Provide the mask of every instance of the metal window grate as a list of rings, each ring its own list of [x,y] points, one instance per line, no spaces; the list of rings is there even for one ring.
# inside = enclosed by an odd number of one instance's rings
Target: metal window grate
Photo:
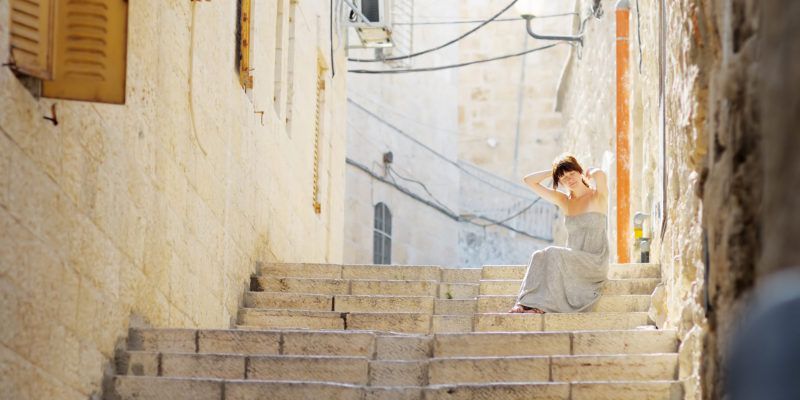
[[[373,239],[374,240],[373,247],[373,262],[376,264],[391,264],[391,242],[392,216],[390,210],[382,201],[375,206],[374,230]]]

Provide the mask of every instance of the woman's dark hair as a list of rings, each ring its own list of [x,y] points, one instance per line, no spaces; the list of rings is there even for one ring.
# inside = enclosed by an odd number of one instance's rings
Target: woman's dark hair
[[[582,177],[582,182],[588,187],[589,187],[588,183],[583,175],[583,169],[577,160],[572,154],[564,153],[556,158],[553,163],[552,170],[553,188],[557,189],[561,177],[568,172],[573,171],[578,172]]]

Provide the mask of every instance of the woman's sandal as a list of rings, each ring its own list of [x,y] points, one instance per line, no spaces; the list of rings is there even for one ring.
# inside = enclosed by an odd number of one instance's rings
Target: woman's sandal
[[[520,304],[516,304],[509,312],[510,313],[528,313],[541,314],[545,314],[545,311],[541,310],[537,308],[525,306]]]

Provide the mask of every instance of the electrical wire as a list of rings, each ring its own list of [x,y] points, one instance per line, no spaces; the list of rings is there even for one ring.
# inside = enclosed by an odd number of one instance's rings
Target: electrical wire
[[[405,177],[395,171],[395,170],[389,163],[388,168],[389,174],[393,174],[399,178],[408,182],[415,183],[421,186],[426,193],[438,204],[452,213],[455,214],[455,212],[453,211],[443,203],[437,199],[430,191],[425,184],[417,180]]]
[[[454,21],[434,21],[412,22],[395,22],[394,25],[443,25],[464,24],[481,23],[487,20],[456,20]],[[566,13],[543,15],[536,15],[535,18],[549,18],[566,16],[573,15],[580,15],[575,12],[570,12]],[[506,22],[524,20],[520,17],[516,17],[514,18],[498,18],[490,22]]]
[[[494,61],[516,57],[539,51],[548,49],[556,46],[560,44],[570,44],[567,42],[559,42],[516,53],[496,57],[487,59],[443,66],[422,68],[410,69],[386,70],[367,70],[359,69],[347,71],[351,73],[372,74],[393,74],[419,72],[429,72],[462,67],[477,64]]]
[[[463,167],[457,162],[450,159],[437,151],[426,145],[378,115],[352,100],[351,98],[348,98],[348,103],[352,104],[367,114],[380,122],[395,132],[405,137],[416,144],[422,147],[451,165],[462,171],[467,175],[501,192],[520,198],[531,200],[533,197],[529,196],[523,196],[517,193],[513,193],[505,189],[499,187],[490,182],[483,179]]]
[[[464,222],[484,228],[488,226],[495,225],[534,239],[552,242],[552,238],[541,237],[519,229],[510,226],[501,221],[496,221],[488,217],[482,216],[476,216],[478,218],[493,222],[490,224],[480,224],[470,220],[465,219],[438,205],[419,196],[408,189],[398,184],[376,174],[367,167],[347,157],[346,163],[353,166],[369,175],[376,180],[391,186],[395,188],[402,193],[432,208],[447,217],[457,222]]]
[[[358,62],[379,62],[401,60],[415,57],[439,50],[455,43],[475,32],[496,19],[502,14],[512,7],[519,0],[512,0],[508,5],[489,19],[483,22],[456,38],[436,47],[402,56],[391,57],[379,59],[366,59],[348,58],[349,61]]]
[[[415,124],[416,125],[430,129],[436,132],[445,132],[460,135],[461,131],[453,130],[434,126],[425,124],[418,121],[414,118],[404,114],[395,111],[388,105],[378,100],[373,99],[368,96],[350,89],[349,90],[349,94],[354,94],[372,103],[376,106],[380,108],[382,113],[389,113]],[[485,138],[481,139],[485,141]]]

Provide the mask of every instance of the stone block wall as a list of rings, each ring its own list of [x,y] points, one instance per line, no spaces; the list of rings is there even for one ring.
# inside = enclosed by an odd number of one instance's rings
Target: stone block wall
[[[245,92],[240,85],[235,64],[236,3],[232,1],[200,2],[170,0],[129,2],[126,105],[114,105],[35,98],[7,67],[0,70],[0,306],[0,393],[15,399],[83,399],[100,392],[101,379],[130,324],[179,327],[230,327],[257,260],[340,262],[342,254],[345,94],[344,53],[340,45],[334,61],[329,57],[328,12],[323,3],[254,0],[253,47],[254,90]],[[291,129],[273,105],[276,6],[297,7],[293,24],[295,43]],[[315,93],[318,56],[327,65],[320,161],[321,214],[314,213],[312,193]],[[9,55],[9,24],[0,23],[0,54]],[[0,21],[9,21],[9,2],[1,2]],[[58,126],[44,119],[55,106]],[[277,82],[288,88],[289,79]],[[335,63],[336,77],[329,77]]]

